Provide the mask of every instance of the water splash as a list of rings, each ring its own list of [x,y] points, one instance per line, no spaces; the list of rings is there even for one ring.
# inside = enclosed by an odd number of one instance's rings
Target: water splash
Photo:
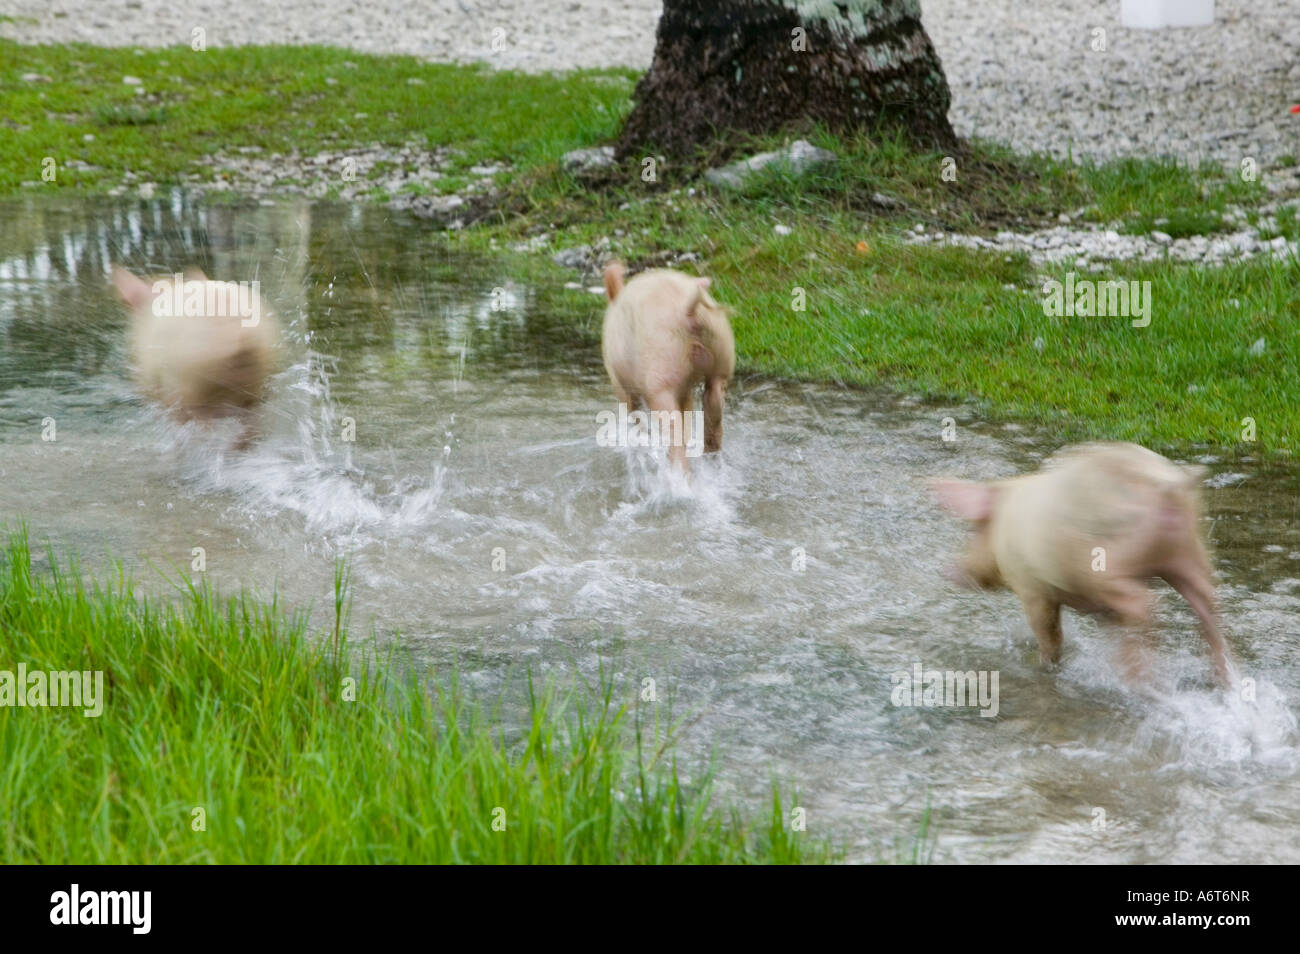
[[[231,513],[251,521],[297,515],[307,533],[351,549],[387,537],[408,535],[431,524],[444,490],[450,446],[438,449],[424,474],[400,474],[381,451],[359,457],[354,441],[340,439],[339,415],[330,387],[334,358],[309,350],[304,359],[278,374],[271,383],[272,396],[265,407],[267,437],[244,452],[232,450],[235,422],[176,425],[156,417],[160,433],[158,451],[176,456],[178,471],[195,493],[233,497]]]

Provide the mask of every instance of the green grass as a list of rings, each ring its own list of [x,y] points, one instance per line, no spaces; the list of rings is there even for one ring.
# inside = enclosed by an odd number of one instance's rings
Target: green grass
[[[755,820],[713,806],[707,775],[688,786],[678,776],[670,735],[616,700],[608,679],[597,691],[528,689],[520,731],[465,701],[454,682],[400,677],[391,666],[370,664],[346,642],[346,576],[338,578],[334,628],[311,636],[302,617],[240,595],[224,599],[182,583],[173,603],[140,598],[120,573],[89,582],[75,564],[34,569],[24,534],[17,534],[0,553],[0,670],[103,670],[106,700],[99,718],[66,708],[0,708],[0,863],[792,863],[836,860],[828,844],[790,830],[787,811],[775,787],[769,812]],[[355,680],[353,702],[344,695],[348,678]]]
[[[1263,229],[1261,233],[1264,238],[1284,237],[1289,241],[1295,241],[1300,240],[1300,207],[1294,204],[1280,206],[1274,215],[1276,227]]]
[[[1127,232],[1139,234],[1161,231],[1175,238],[1207,234],[1228,229],[1222,218],[1230,205],[1257,202],[1264,196],[1258,179],[1243,179],[1239,170],[1232,176],[1210,163],[1194,170],[1170,159],[1126,159],[1088,167],[1087,176],[1089,186],[1098,199],[1090,218],[1104,222],[1120,221]]]
[[[1050,317],[1044,313],[1042,292],[1025,262],[959,249],[920,249],[877,239],[866,256],[812,226],[795,230],[791,245],[773,238],[756,247],[722,249],[714,258],[720,298],[735,301],[743,288],[744,307],[735,320],[738,346],[750,367],[771,373],[865,385],[885,381],[935,399],[970,398],[988,414],[1043,424],[1063,440],[1090,437],[1130,440],[1170,450],[1192,443],[1238,445],[1243,417],[1257,421],[1257,448],[1294,448],[1300,439],[1300,423],[1291,386],[1300,374],[1300,346],[1293,332],[1300,272],[1295,263],[1236,265],[1209,271],[1162,264],[1116,269],[1095,278],[1151,281],[1152,324],[1137,329],[1124,317]],[[807,312],[791,310],[791,288],[798,285],[807,291]],[[1259,337],[1267,343],[1262,356],[1248,352]],[[1047,273],[1064,282],[1066,268],[1052,268]]]
[[[1234,169],[1192,168],[1164,159],[1071,164],[976,142],[955,151],[956,181],[941,175],[946,155],[916,151],[895,134],[841,138],[811,128],[805,134],[841,157],[835,165],[799,178],[772,172],[737,194],[716,192],[697,179],[698,163],[665,162],[655,182],[642,181],[640,157],[595,179],[578,179],[560,169],[567,150],[611,141],[627,108],[636,75],[627,71],[586,71],[563,76],[504,73],[317,47],[133,50],[20,46],[0,40],[0,124],[9,128],[0,153],[0,195],[69,189],[90,193],[120,185],[125,171],[163,183],[200,170],[201,157],[245,147],[302,152],[414,140],[459,151],[450,170],[433,188],[451,190],[471,181],[470,165],[496,161],[510,166],[499,179],[503,194],[475,227],[429,239],[491,254],[540,234],[546,241],[536,252],[514,255],[510,271],[537,288],[538,307],[569,322],[591,347],[600,316],[589,295],[562,289],[575,275],[550,263],[553,250],[609,238],[612,250],[637,266],[659,264],[682,252],[700,256],[689,268],[714,276],[719,298],[734,308],[740,372],[908,391],[938,402],[969,402],[976,417],[1038,424],[1060,441],[1098,437],[1134,440],[1171,453],[1206,444],[1231,452],[1289,456],[1300,441],[1300,415],[1291,396],[1299,371],[1297,264],[1259,261],[1211,269],[1167,263],[1121,264],[1082,278],[1152,281],[1152,325],[1135,330],[1125,318],[1049,318],[1042,307],[1041,276],[1020,256],[910,245],[901,238],[912,227],[981,233],[1054,225],[1061,214],[1133,233],[1213,234],[1229,227],[1224,216],[1238,204],[1256,221],[1264,190]],[[44,155],[88,164],[35,187]],[[1277,215],[1277,235],[1300,236],[1293,206]],[[1246,417],[1256,421],[1257,441],[1240,441]],[[774,148],[780,138],[748,142],[745,151]],[[21,83],[25,71],[48,75],[51,83]],[[807,296],[804,312],[791,307],[798,288]],[[141,78],[140,88],[122,84],[126,74]],[[1257,356],[1249,348],[1262,337],[1266,350]]]
[[[532,76],[425,62],[410,57],[366,55],[332,48],[279,46],[224,48],[195,52],[186,47],[140,50],[99,48],[87,45],[27,46],[0,39],[0,195],[12,193],[30,181],[57,188],[106,189],[118,185],[128,168],[143,181],[174,182],[185,172],[199,172],[195,159],[254,146],[268,154],[296,149],[310,153],[351,144],[401,144],[412,140],[454,144],[460,152],[452,164],[467,168],[486,159],[505,159],[527,166],[592,140],[613,135],[632,89],[633,73],[614,71]],[[41,162],[46,155],[55,158],[61,171],[54,183],[43,183]],[[70,158],[103,170],[63,170]],[[28,72],[46,76],[50,82],[22,82]],[[139,87],[123,83],[126,75],[140,79]]]

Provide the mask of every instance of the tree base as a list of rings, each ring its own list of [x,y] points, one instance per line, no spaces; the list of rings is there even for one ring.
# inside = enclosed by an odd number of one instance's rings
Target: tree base
[[[921,24],[916,0],[879,1],[856,24],[845,12],[853,4],[838,4],[841,14],[817,20],[775,0],[669,0],[659,23],[654,61],[634,92],[635,103],[615,149],[619,159],[658,152],[685,159],[730,133],[765,134],[820,124],[839,132],[872,130],[880,125],[899,126],[923,143],[946,146],[956,141],[947,117],[951,96],[937,55]]]

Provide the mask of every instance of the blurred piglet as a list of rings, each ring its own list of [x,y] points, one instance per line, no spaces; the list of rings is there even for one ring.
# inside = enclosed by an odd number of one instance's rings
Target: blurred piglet
[[[197,270],[163,278],[143,280],[121,268],[112,269],[112,280],[119,296],[130,312],[129,351],[137,386],[145,396],[164,405],[178,422],[234,417],[244,424],[235,448],[243,450],[257,433],[256,412],[262,402],[268,378],[274,367],[279,332],[273,315],[261,303],[256,283],[213,282]]]
[[[1140,684],[1145,678],[1154,596],[1147,585],[1152,578],[1161,577],[1183,596],[1198,617],[1220,683],[1229,684],[1229,653],[1220,629],[1210,561],[1199,532],[1201,468],[1177,465],[1149,450],[1127,442],[1075,446],[1062,451],[1039,473],[986,483],[946,480],[932,482],[932,488],[949,509],[974,524],[974,534],[959,567],[963,581],[986,589],[1009,588],[1019,597],[1038,641],[1044,665],[1059,662],[1061,650],[1060,606],[1101,614],[1123,627],[1120,665],[1130,684]]]
[[[696,388],[703,382],[703,451],[712,453],[722,448],[722,420],[726,391],[735,368],[734,341],[726,311],[709,294],[710,279],[693,277],[672,270],[652,269],[637,275],[624,285],[624,265],[613,261],[605,268],[604,283],[609,304],[604,317],[601,352],[618,401],[634,412],[643,402],[649,409],[652,428],[668,446],[669,461],[685,473],[688,444],[696,448],[699,437],[692,434]]]

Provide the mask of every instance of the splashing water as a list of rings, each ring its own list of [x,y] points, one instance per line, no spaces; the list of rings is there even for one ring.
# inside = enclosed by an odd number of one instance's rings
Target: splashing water
[[[1113,665],[1114,637],[1092,621],[1067,615],[1064,665],[1047,673],[1013,596],[960,591],[943,579],[964,531],[935,507],[923,483],[931,475],[1002,476],[1031,468],[1054,447],[1034,434],[986,426],[970,408],[935,407],[886,395],[738,380],[728,401],[725,451],[693,460],[689,481],[653,449],[599,447],[595,414],[614,405],[594,343],[510,278],[510,260],[459,259],[416,226],[353,207],[210,208],[163,204],[13,206],[0,222],[23,221],[24,232],[0,235],[0,513],[27,518],[34,538],[123,559],[146,584],[167,588],[150,567],[189,567],[195,547],[206,552],[206,578],[221,590],[243,585],[328,616],[335,558],[345,554],[352,570],[354,631],[401,642],[417,660],[458,665],[467,685],[492,697],[514,673],[593,678],[603,664],[628,698],[653,680],[663,704],[690,721],[682,736],[683,757],[716,757],[721,795],[761,800],[772,777],[795,784],[812,829],[848,842],[852,859],[871,860],[914,833],[929,802],[938,836],[937,860],[1034,862],[1299,861],[1300,544],[1294,487],[1265,473],[1206,492],[1228,632],[1254,699],[1209,688],[1209,666],[1189,611],[1170,595],[1160,601],[1155,694],[1142,697],[1123,686]],[[203,262],[211,276],[238,280],[266,261],[262,293],[285,321],[287,362],[270,387],[265,438],[245,454],[230,450],[230,428],[174,425],[132,396],[122,346],[122,323],[102,280],[109,259],[137,267]],[[1000,697],[995,719],[974,708],[894,706],[890,675],[918,664],[940,670],[997,672]],[[947,416],[961,423],[958,442],[938,439]],[[41,441],[36,421],[57,420],[58,440]],[[600,301],[578,302],[598,319]]]

